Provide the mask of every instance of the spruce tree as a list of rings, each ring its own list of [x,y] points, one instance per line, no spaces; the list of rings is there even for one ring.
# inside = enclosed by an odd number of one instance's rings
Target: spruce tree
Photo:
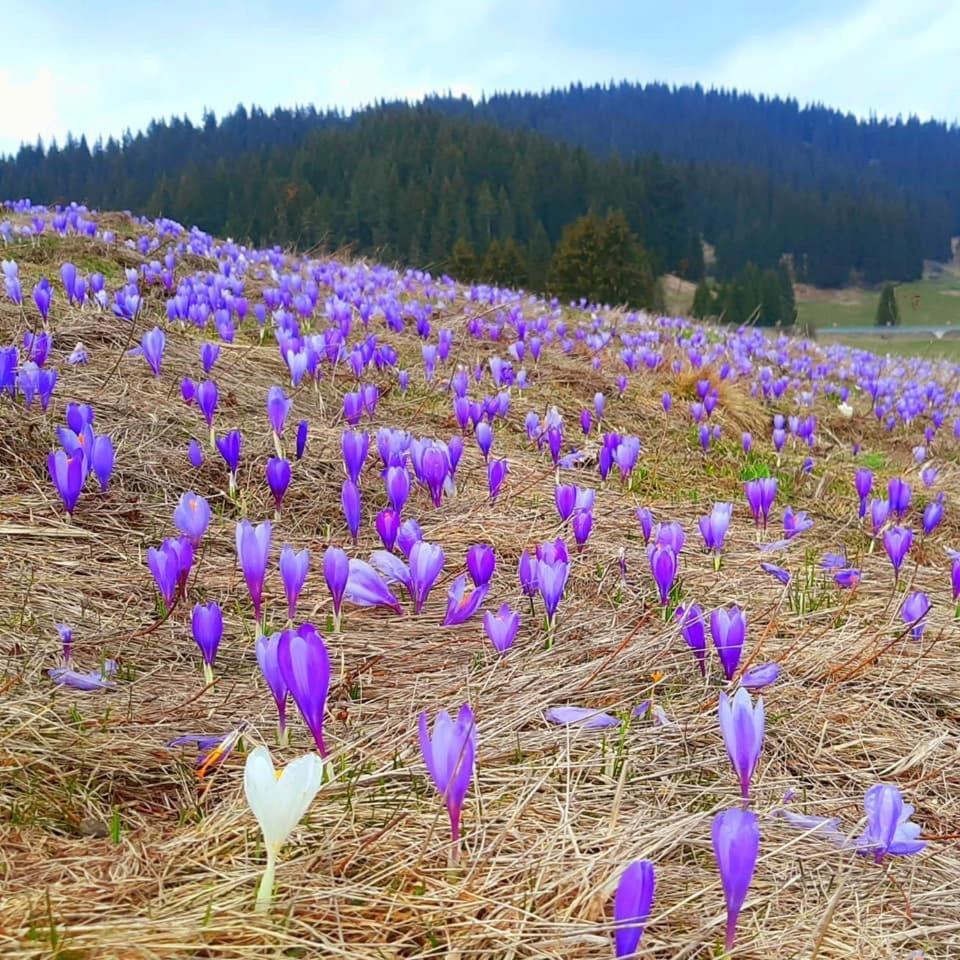
[[[480,273],[483,280],[495,284],[501,284],[503,276],[506,270],[506,265],[503,247],[498,239],[493,239],[489,245],[484,255]]]
[[[594,303],[626,304],[643,308],[653,303],[654,279],[645,252],[630,228],[622,211],[614,210],[602,221],[594,213],[581,217],[565,228],[551,262],[550,273],[550,287],[561,299],[574,300],[583,297]]]
[[[695,290],[693,301],[691,308],[691,315],[696,318],[701,319],[714,315],[716,308],[714,298],[710,288],[705,279],[701,279]]]
[[[523,250],[511,236],[503,245],[503,255],[501,267],[501,274],[497,279],[500,284],[510,288],[517,289],[525,287],[528,281],[528,273],[527,260]]]
[[[899,325],[900,321],[899,309],[896,297],[894,285],[886,282],[881,292],[875,317],[875,324],[879,327],[889,327]]]
[[[447,267],[451,276],[458,280],[465,282],[472,282],[478,278],[479,270],[479,262],[472,245],[466,238],[460,236],[453,246]]]

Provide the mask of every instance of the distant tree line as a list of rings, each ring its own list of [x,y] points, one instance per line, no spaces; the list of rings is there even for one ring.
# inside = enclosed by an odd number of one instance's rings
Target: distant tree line
[[[693,316],[703,319],[710,318],[737,325],[748,324],[767,327],[778,326],[792,326],[797,316],[793,284],[787,264],[782,262],[775,268],[760,269],[751,263],[739,274],[727,281],[715,286],[703,280],[697,285],[691,310]]]
[[[80,199],[99,207],[160,214],[255,242],[335,246],[453,272],[454,263],[503,282],[522,275],[531,289],[545,289],[562,231],[582,216],[621,210],[654,275],[671,270],[695,282],[703,276],[703,239],[715,246],[717,280],[729,283],[752,263],[760,270],[775,269],[787,254],[798,280],[831,287],[858,276],[869,283],[916,278],[925,256],[944,256],[955,217],[953,184],[940,195],[922,183],[926,171],[939,183],[946,156],[959,139],[953,129],[924,125],[862,125],[829,111],[799,111],[795,103],[683,89],[625,87],[575,88],[543,95],[506,95],[477,103],[453,98],[431,98],[424,107],[384,103],[352,115],[306,109],[267,111],[241,108],[219,120],[209,113],[199,125],[183,119],[151,123],[144,132],[90,147],[85,139],[27,147],[0,163],[0,196],[50,202]],[[864,141],[883,145],[878,163],[861,164]],[[927,170],[912,148],[919,142],[937,148]],[[832,136],[831,117],[846,138]]]

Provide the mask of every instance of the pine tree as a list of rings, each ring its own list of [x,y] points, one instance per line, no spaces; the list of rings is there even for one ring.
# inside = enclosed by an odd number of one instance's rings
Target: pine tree
[[[514,289],[523,288],[528,282],[528,270],[526,257],[523,250],[511,236],[503,245],[503,255],[501,269],[501,274],[497,279],[501,285]]]
[[[701,319],[714,315],[716,309],[715,300],[710,288],[705,279],[701,279],[695,290],[693,301],[691,308],[691,315],[696,318]]]
[[[489,245],[484,255],[480,273],[482,279],[490,283],[501,284],[501,279],[507,268],[503,247],[498,240],[494,238]]]
[[[899,325],[900,321],[899,309],[893,284],[887,282],[882,289],[879,300],[875,317],[875,324],[879,327],[889,327]]]
[[[538,219],[533,228],[527,249],[528,274],[528,285],[531,290],[542,292],[546,287],[548,272],[552,250],[549,238],[542,222]]]
[[[571,300],[586,297],[590,302],[644,306],[652,305],[654,290],[654,278],[644,251],[630,228],[622,211],[616,210],[609,213],[602,222],[594,213],[581,217],[565,228],[551,261],[549,280],[551,289],[562,299]]]
[[[472,282],[478,278],[479,270],[479,262],[471,242],[460,236],[453,246],[447,267],[449,272],[455,279],[465,282]]]
[[[782,261],[778,265],[776,272],[781,295],[782,309],[785,324],[792,325],[796,322],[797,311],[794,287],[790,269],[786,262]]]

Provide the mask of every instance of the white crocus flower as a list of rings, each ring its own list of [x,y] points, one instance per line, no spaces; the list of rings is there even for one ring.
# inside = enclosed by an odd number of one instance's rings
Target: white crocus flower
[[[267,857],[267,865],[258,889],[256,904],[257,911],[264,912],[269,908],[273,887],[277,860],[280,850],[309,807],[321,786],[323,778],[323,762],[317,754],[309,753],[294,760],[279,772],[275,770],[269,750],[264,746],[259,746],[249,754],[245,765],[244,786],[247,801],[262,830]]]
[[[845,402],[841,402],[838,406],[838,410],[841,415],[846,418],[852,418],[854,411],[853,407]]]

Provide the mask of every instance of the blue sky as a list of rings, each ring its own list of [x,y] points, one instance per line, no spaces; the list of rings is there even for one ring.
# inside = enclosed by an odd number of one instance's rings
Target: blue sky
[[[621,80],[690,82],[796,96],[801,102],[817,101],[855,112],[960,119],[960,2],[954,0],[814,0],[787,4],[756,0],[330,0],[269,0],[260,4],[205,0],[88,0],[2,0],[0,22],[6,42],[0,66],[0,152],[10,152],[23,140],[85,132],[91,139],[141,127],[154,117],[187,114],[196,120],[207,106],[222,114],[240,102],[268,107],[312,102],[320,106],[359,106],[379,97],[414,97],[438,89],[477,95],[505,89],[540,89],[575,81]]]

